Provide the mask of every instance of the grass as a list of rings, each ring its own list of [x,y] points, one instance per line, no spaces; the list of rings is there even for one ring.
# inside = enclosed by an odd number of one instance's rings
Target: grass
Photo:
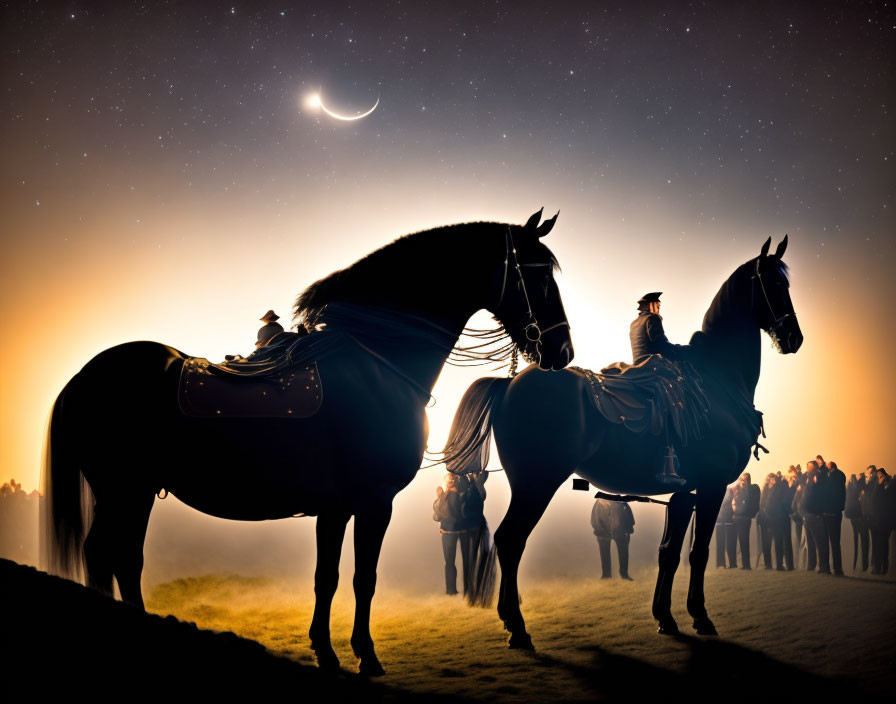
[[[795,694],[824,696],[857,688],[875,696],[887,693],[896,649],[896,584],[872,579],[827,577],[803,572],[727,571],[711,570],[707,576],[707,607],[723,637],[717,639],[658,636],[650,612],[654,575],[645,569],[632,583],[615,580],[556,580],[522,584],[523,612],[537,652],[508,651],[504,632],[494,610],[471,609],[458,597],[415,594],[381,588],[374,601],[371,628],[389,685],[417,693],[434,692],[491,701],[579,701],[625,697],[630,691],[687,688],[715,692],[756,696],[763,677],[774,677]],[[314,662],[307,634],[313,608],[313,595],[307,584],[258,577],[208,576],[166,582],[153,590],[148,601],[149,610],[196,623],[201,628],[233,632],[261,643],[270,651],[306,664]],[[337,593],[331,623],[334,647],[347,671],[357,667],[348,643],[354,608],[351,590],[344,587]],[[684,607],[688,572],[680,569],[673,597],[673,611],[684,633],[692,633]]]

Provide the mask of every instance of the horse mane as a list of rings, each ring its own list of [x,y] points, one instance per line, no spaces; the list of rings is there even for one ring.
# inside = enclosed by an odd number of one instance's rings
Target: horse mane
[[[450,225],[417,232],[405,235],[363,257],[351,265],[313,283],[298,296],[293,309],[293,319],[302,321],[308,326],[313,326],[326,305],[335,301],[363,303],[370,298],[371,292],[380,290],[392,271],[422,265],[436,257],[443,259],[447,253],[459,251],[459,247],[453,246],[462,234],[481,234],[487,229],[501,227],[499,222],[476,222]]]

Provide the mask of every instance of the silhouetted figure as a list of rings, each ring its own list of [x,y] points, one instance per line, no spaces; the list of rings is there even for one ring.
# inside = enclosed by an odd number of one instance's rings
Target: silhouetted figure
[[[817,571],[821,574],[831,574],[829,540],[823,514],[828,503],[826,467],[819,466],[817,462],[813,460],[807,463],[807,478],[804,488],[804,500],[801,505],[801,510],[807,532],[807,544],[810,538],[813,542],[817,557],[817,562],[811,559],[811,553],[808,567],[810,571],[817,563]]]
[[[727,489],[717,516],[715,528],[716,534],[716,566],[720,568],[732,567],[736,567],[736,543],[734,553],[728,555],[728,561],[726,565],[726,552],[728,549],[728,536],[729,532],[733,531],[733,505],[732,507],[734,487],[730,485]]]
[[[615,364],[615,374],[600,374],[578,369],[545,374],[531,366],[511,378],[482,377],[471,385],[459,404],[446,447],[475,449],[487,445],[492,430],[513,495],[508,512],[494,536],[503,571],[497,611],[510,635],[509,648],[532,648],[520,607],[518,571],[527,540],[557,490],[574,472],[600,489],[647,496],[669,494],[668,487],[656,475],[655,462],[669,443],[663,435],[646,432],[641,422],[654,419],[639,400],[630,405],[620,396],[611,413],[600,405],[594,386],[624,390],[626,385],[608,377],[629,373]],[[680,633],[671,612],[672,588],[690,522],[695,515],[686,606],[697,635],[718,634],[705,606],[704,579],[713,525],[728,482],[744,470],[761,430],[761,415],[752,404],[761,361],[755,341],[761,330],[767,330],[786,355],[798,352],[804,339],[787,288],[787,268],[782,259],[788,242],[786,237],[771,254],[771,237],[762,245],[759,256],[739,266],[723,284],[705,313],[703,327],[691,337],[687,361],[699,375],[712,375],[717,380],[705,389],[693,389],[692,399],[678,406],[707,419],[707,434],[697,432],[687,437],[687,463],[682,457],[681,474],[688,482],[670,495],[657,562],[658,570],[651,611],[661,634]],[[651,359],[636,371],[649,372]],[[623,406],[636,413],[617,413]]]
[[[464,594],[470,592],[472,573],[471,555],[474,543],[477,539],[484,519],[483,515],[485,492],[484,484],[488,476],[486,472],[481,472],[477,475],[461,475],[450,473],[446,476],[446,488],[438,487],[436,500],[433,505],[433,518],[440,523],[440,528],[445,565],[446,594],[452,595],[457,594],[457,579],[456,556],[458,544],[460,545],[463,574]]]
[[[806,473],[802,472],[801,465],[797,464],[793,476],[793,484],[791,488],[793,495],[791,510],[791,519],[794,523],[796,542],[796,555],[797,563],[801,563],[801,556],[804,540],[806,546],[807,554],[807,569],[815,569],[817,562],[817,552],[814,546],[814,541],[805,531],[804,514],[802,508],[805,496],[804,488],[806,481]],[[808,567],[809,562],[813,567]]]
[[[861,553],[862,572],[867,571],[869,563],[870,533],[862,513],[861,502],[861,497],[866,485],[865,475],[859,475],[851,474],[845,489],[845,497],[844,516],[849,519],[852,527],[854,552],[853,570],[855,570],[858,562],[859,554]]]
[[[885,525],[884,546],[886,556],[886,568],[883,573],[887,575],[889,568],[890,539],[896,530],[896,481],[889,477],[885,490],[886,502],[885,500],[886,512],[885,517],[886,521]],[[882,467],[880,471],[887,476],[885,471]]]
[[[632,579],[628,573],[630,536],[634,531],[635,520],[631,509],[627,502],[609,501],[598,498],[593,506],[591,516],[591,524],[599,546],[602,574],[604,580],[612,577],[610,540],[616,541],[619,565],[619,574],[622,579],[628,580]]]
[[[783,536],[783,556],[785,569],[792,571],[795,567],[795,562],[793,536],[793,526],[794,522],[792,505],[796,491],[796,467],[791,465],[786,476],[779,484],[781,492],[781,509],[783,516],[781,528]],[[798,536],[797,550],[799,546],[800,535]]]
[[[869,512],[869,522],[871,537],[871,574],[886,575],[889,570],[889,536],[892,529],[892,518],[890,514],[893,487],[894,483],[884,468],[876,468],[874,480],[866,489]]]
[[[756,519],[756,523],[759,536],[760,549],[765,569],[772,569],[772,544],[771,523],[768,504],[771,497],[771,493],[770,488],[774,481],[775,475],[769,472],[761,488],[760,505],[760,509]]]
[[[670,343],[663,329],[662,318],[659,314],[661,303],[659,299],[663,292],[653,292],[644,295],[638,302],[638,315],[630,326],[630,339],[634,364],[638,364],[653,354],[659,354],[671,359],[675,359],[678,346]]]
[[[760,509],[757,519],[757,523],[760,527],[760,533],[765,569],[772,569],[772,546],[774,546],[775,562],[775,569],[784,570],[784,534],[785,524],[789,529],[789,490],[784,479],[777,474],[768,474],[760,500]]]
[[[872,496],[878,484],[877,469],[876,465],[869,465],[864,472],[865,484],[861,492],[859,499],[860,508],[864,525],[868,531],[871,573],[875,574],[875,561],[874,557],[875,549],[875,541],[873,533],[872,500]]]
[[[830,461],[827,465],[827,476],[825,482],[823,519],[829,543],[833,574],[837,576],[843,576],[841,541],[841,535],[843,511],[845,507],[846,491],[845,487],[846,481],[845,475],[837,466],[836,462]]]
[[[273,310],[268,310],[260,320],[265,323],[258,331],[255,345],[256,349],[264,347],[278,334],[284,332],[284,328],[277,321],[279,317]]]
[[[338,585],[340,557],[347,523],[354,516],[355,612],[350,643],[363,675],[383,675],[369,627],[378,565],[396,494],[417,476],[426,444],[426,405],[442,368],[453,350],[468,360],[508,361],[515,349],[546,371],[566,368],[575,353],[553,271],[558,263],[543,242],[557,218],[540,223],[541,210],[524,225],[493,222],[469,223],[421,231],[401,238],[309,286],[299,296],[292,312],[312,333],[285,354],[243,376],[271,381],[277,394],[303,375],[322,384],[305,384],[306,398],[299,399],[312,415],[290,419],[189,414],[178,402],[188,381],[180,371],[188,367],[203,368],[228,387],[227,398],[249,398],[240,371],[186,356],[167,344],[145,341],[120,344],[97,355],[63,388],[53,408],[48,440],[52,447],[44,476],[50,501],[46,512],[47,562],[63,575],[87,572],[87,583],[111,596],[116,580],[123,599],[143,608],[141,580],[145,534],[157,491],[164,487],[190,506],[217,516],[241,520],[278,519],[302,514],[316,517],[315,606],[308,637],[322,670],[337,671],[340,665],[330,635],[331,604]],[[484,353],[477,344],[455,348],[471,313],[486,307],[502,327],[486,335],[501,351]],[[82,507],[91,495],[97,499],[96,514],[85,539]],[[139,461],[121,470],[121,459],[137,450]],[[778,271],[765,263],[763,269],[771,278]]]
[[[792,493],[790,486],[782,474],[777,474],[772,492],[772,498],[770,503],[772,538],[775,551],[775,566],[777,570],[793,570],[793,555],[790,537],[791,530],[790,525],[790,516]]]
[[[677,359],[677,352],[682,346],[671,344],[665,334],[662,324],[662,318],[659,314],[661,304],[659,298],[662,292],[653,292],[644,295],[638,302],[638,315],[630,326],[630,339],[633,361],[636,365],[646,361],[652,355],[657,354],[668,360]],[[685,481],[677,472],[678,461],[675,448],[667,432],[665,458],[661,470],[657,475],[657,480],[671,488],[684,485]]]
[[[733,530],[729,530],[727,538],[729,558],[731,562],[730,567],[736,567],[736,550],[739,543],[741,551],[741,569],[751,570],[750,559],[750,528],[752,524],[752,519],[759,513],[760,495],[760,490],[758,486],[753,484],[749,473],[744,473],[735,487],[732,502],[732,514]]]

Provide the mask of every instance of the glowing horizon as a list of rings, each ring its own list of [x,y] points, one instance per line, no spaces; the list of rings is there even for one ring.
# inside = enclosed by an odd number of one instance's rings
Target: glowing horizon
[[[521,222],[539,207],[562,212],[548,242],[563,267],[560,282],[580,366],[596,367],[629,357],[627,330],[640,294],[663,289],[665,327],[674,342],[686,342],[720,283],[766,239],[789,233],[792,294],[807,342],[795,357],[765,353],[755,405],[766,413],[769,454],[753,473],[823,453],[849,473],[870,463],[892,467],[896,459],[888,425],[896,414],[886,353],[896,340],[887,305],[896,293],[894,277],[893,123],[886,104],[888,27],[845,11],[834,26],[815,10],[791,8],[794,33],[761,7],[747,17],[716,7],[696,8],[687,33],[651,10],[559,9],[544,27],[513,15],[495,23],[487,7],[444,23],[422,8],[408,8],[397,33],[390,13],[374,8],[209,14],[195,7],[141,14],[119,5],[55,20],[25,5],[11,14],[0,212],[0,323],[14,360],[0,368],[0,475],[37,487],[45,419],[59,390],[94,354],[126,340],[155,339],[211,360],[251,350],[259,316],[272,306],[285,318],[302,288],[403,234],[439,225],[483,219]],[[476,370],[445,369],[434,392],[440,403],[430,411],[433,447],[441,441],[462,392],[479,375]],[[314,118],[301,108],[304,97],[321,94],[335,106],[366,105],[388,94],[388,109],[351,122]],[[789,50],[787,63],[745,38],[760,36]],[[831,31],[838,42],[818,41]]]

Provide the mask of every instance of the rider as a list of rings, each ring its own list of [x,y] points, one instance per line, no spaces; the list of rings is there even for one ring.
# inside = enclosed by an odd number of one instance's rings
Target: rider
[[[284,328],[277,321],[279,317],[273,310],[269,310],[260,320],[266,324],[259,329],[257,335],[257,339],[255,345],[256,349],[264,347],[268,344],[273,337],[280,333],[284,332]]]
[[[634,365],[638,365],[652,355],[658,354],[667,359],[677,359],[676,349],[680,346],[670,343],[664,331],[659,313],[661,292],[652,292],[644,295],[638,302],[639,316],[630,324],[630,338]],[[686,481],[678,475],[676,470],[677,458],[673,445],[668,441],[663,470],[655,476],[661,483],[673,486],[680,486]]]
[[[663,292],[652,292],[644,295],[638,302],[638,317],[630,324],[630,340],[632,349],[633,363],[638,364],[646,359],[649,355],[660,354],[667,358],[675,359],[677,345],[671,344],[665,334],[662,323],[662,318],[659,314],[661,303],[659,299]]]

